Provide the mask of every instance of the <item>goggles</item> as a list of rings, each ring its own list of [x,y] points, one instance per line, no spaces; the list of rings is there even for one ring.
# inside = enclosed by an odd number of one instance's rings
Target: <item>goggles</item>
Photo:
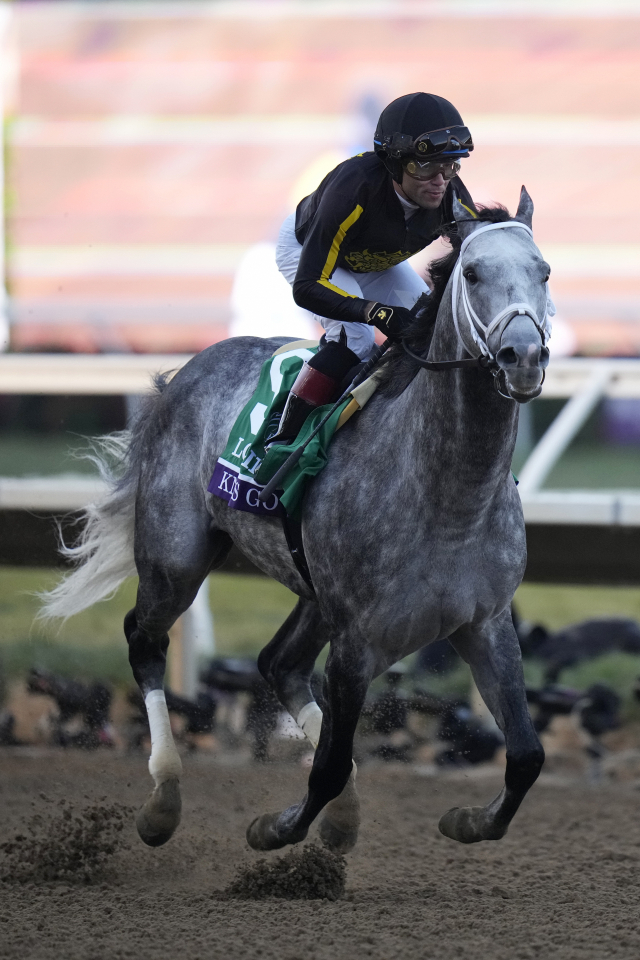
[[[459,173],[461,166],[460,161],[443,161],[435,160],[422,162],[416,159],[403,160],[403,169],[411,178],[422,181],[427,181],[433,179],[441,174],[445,181],[450,180]]]
[[[415,138],[401,133],[395,133],[383,141],[381,145],[391,157],[398,159],[410,155],[426,159],[446,156],[467,156],[474,148],[472,137],[468,127],[461,125],[450,127],[424,133]]]

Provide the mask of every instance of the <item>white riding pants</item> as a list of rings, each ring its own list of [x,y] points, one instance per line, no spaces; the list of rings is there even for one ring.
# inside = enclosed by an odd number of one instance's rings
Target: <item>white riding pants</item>
[[[382,271],[365,273],[358,273],[339,267],[333,273],[332,282],[342,290],[359,298],[392,306],[400,306],[410,309],[422,294],[430,292],[429,287],[406,261]],[[374,345],[375,332],[373,327],[363,323],[339,321],[316,315],[315,318],[325,330],[327,340],[338,341],[343,327],[346,333],[348,347],[362,360],[367,360]],[[292,286],[295,279],[302,248],[295,235],[295,212],[284,221],[278,239],[276,250],[276,263],[283,276]]]

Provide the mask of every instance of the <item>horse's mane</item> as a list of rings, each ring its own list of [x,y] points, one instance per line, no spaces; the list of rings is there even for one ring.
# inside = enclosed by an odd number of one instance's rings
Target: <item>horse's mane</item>
[[[449,280],[458,258],[462,242],[457,231],[456,221],[446,224],[441,228],[440,235],[451,244],[452,249],[448,254],[430,263],[429,270],[432,292],[421,296],[416,305],[419,310],[419,316],[409,330],[406,340],[413,352],[426,356],[432,339],[439,307]],[[399,396],[414,378],[421,367],[405,353],[401,345],[397,345],[388,350],[379,367],[379,390],[391,397]],[[497,205],[490,207],[477,206],[476,210],[478,222],[493,223],[504,222],[513,218],[504,206]]]

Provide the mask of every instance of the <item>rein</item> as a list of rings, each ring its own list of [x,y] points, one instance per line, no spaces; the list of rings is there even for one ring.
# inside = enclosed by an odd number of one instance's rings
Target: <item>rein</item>
[[[458,318],[458,292],[460,288],[464,317],[468,324],[472,337],[480,352],[479,356],[455,360],[428,360],[420,356],[410,349],[403,339],[402,344],[405,353],[425,370],[442,371],[459,368],[482,368],[489,369],[494,377],[496,388],[501,395],[508,399],[512,399],[500,389],[499,378],[503,372],[489,346],[489,339],[497,335],[501,338],[509,324],[516,316],[529,316],[541,335],[543,346],[547,341],[550,333],[547,314],[541,324],[533,307],[526,303],[512,303],[499,312],[488,324],[484,324],[474,310],[469,299],[468,287],[462,272],[462,259],[464,251],[473,239],[482,233],[497,229],[516,228],[524,229],[533,238],[532,230],[526,225],[517,221],[507,221],[479,226],[463,241],[458,258],[452,274],[451,292],[453,321],[458,339],[465,351],[469,352],[461,335]]]
[[[489,368],[490,362],[487,357],[482,356],[475,358],[466,358],[455,360],[429,361],[423,358],[410,349],[403,339],[402,345],[405,352],[411,359],[415,361],[422,367],[429,370],[442,371],[457,368],[472,368],[482,367]]]

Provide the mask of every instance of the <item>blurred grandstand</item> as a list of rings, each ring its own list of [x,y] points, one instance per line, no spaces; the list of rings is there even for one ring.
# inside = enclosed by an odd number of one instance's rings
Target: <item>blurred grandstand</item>
[[[522,181],[534,197],[536,240],[553,266],[552,291],[559,313],[573,331],[578,353],[634,356],[640,352],[640,194],[635,186],[640,169],[640,120],[637,97],[640,21],[637,4],[597,4],[547,3],[389,2],[238,2],[232,3],[13,3],[5,63],[7,94],[8,277],[14,350],[191,352],[227,336],[231,319],[231,292],[235,271],[253,244],[273,242],[282,219],[330,166],[367,142],[374,107],[410,90],[432,90],[453,100],[472,129],[477,147],[462,175],[476,200],[515,206]]]

